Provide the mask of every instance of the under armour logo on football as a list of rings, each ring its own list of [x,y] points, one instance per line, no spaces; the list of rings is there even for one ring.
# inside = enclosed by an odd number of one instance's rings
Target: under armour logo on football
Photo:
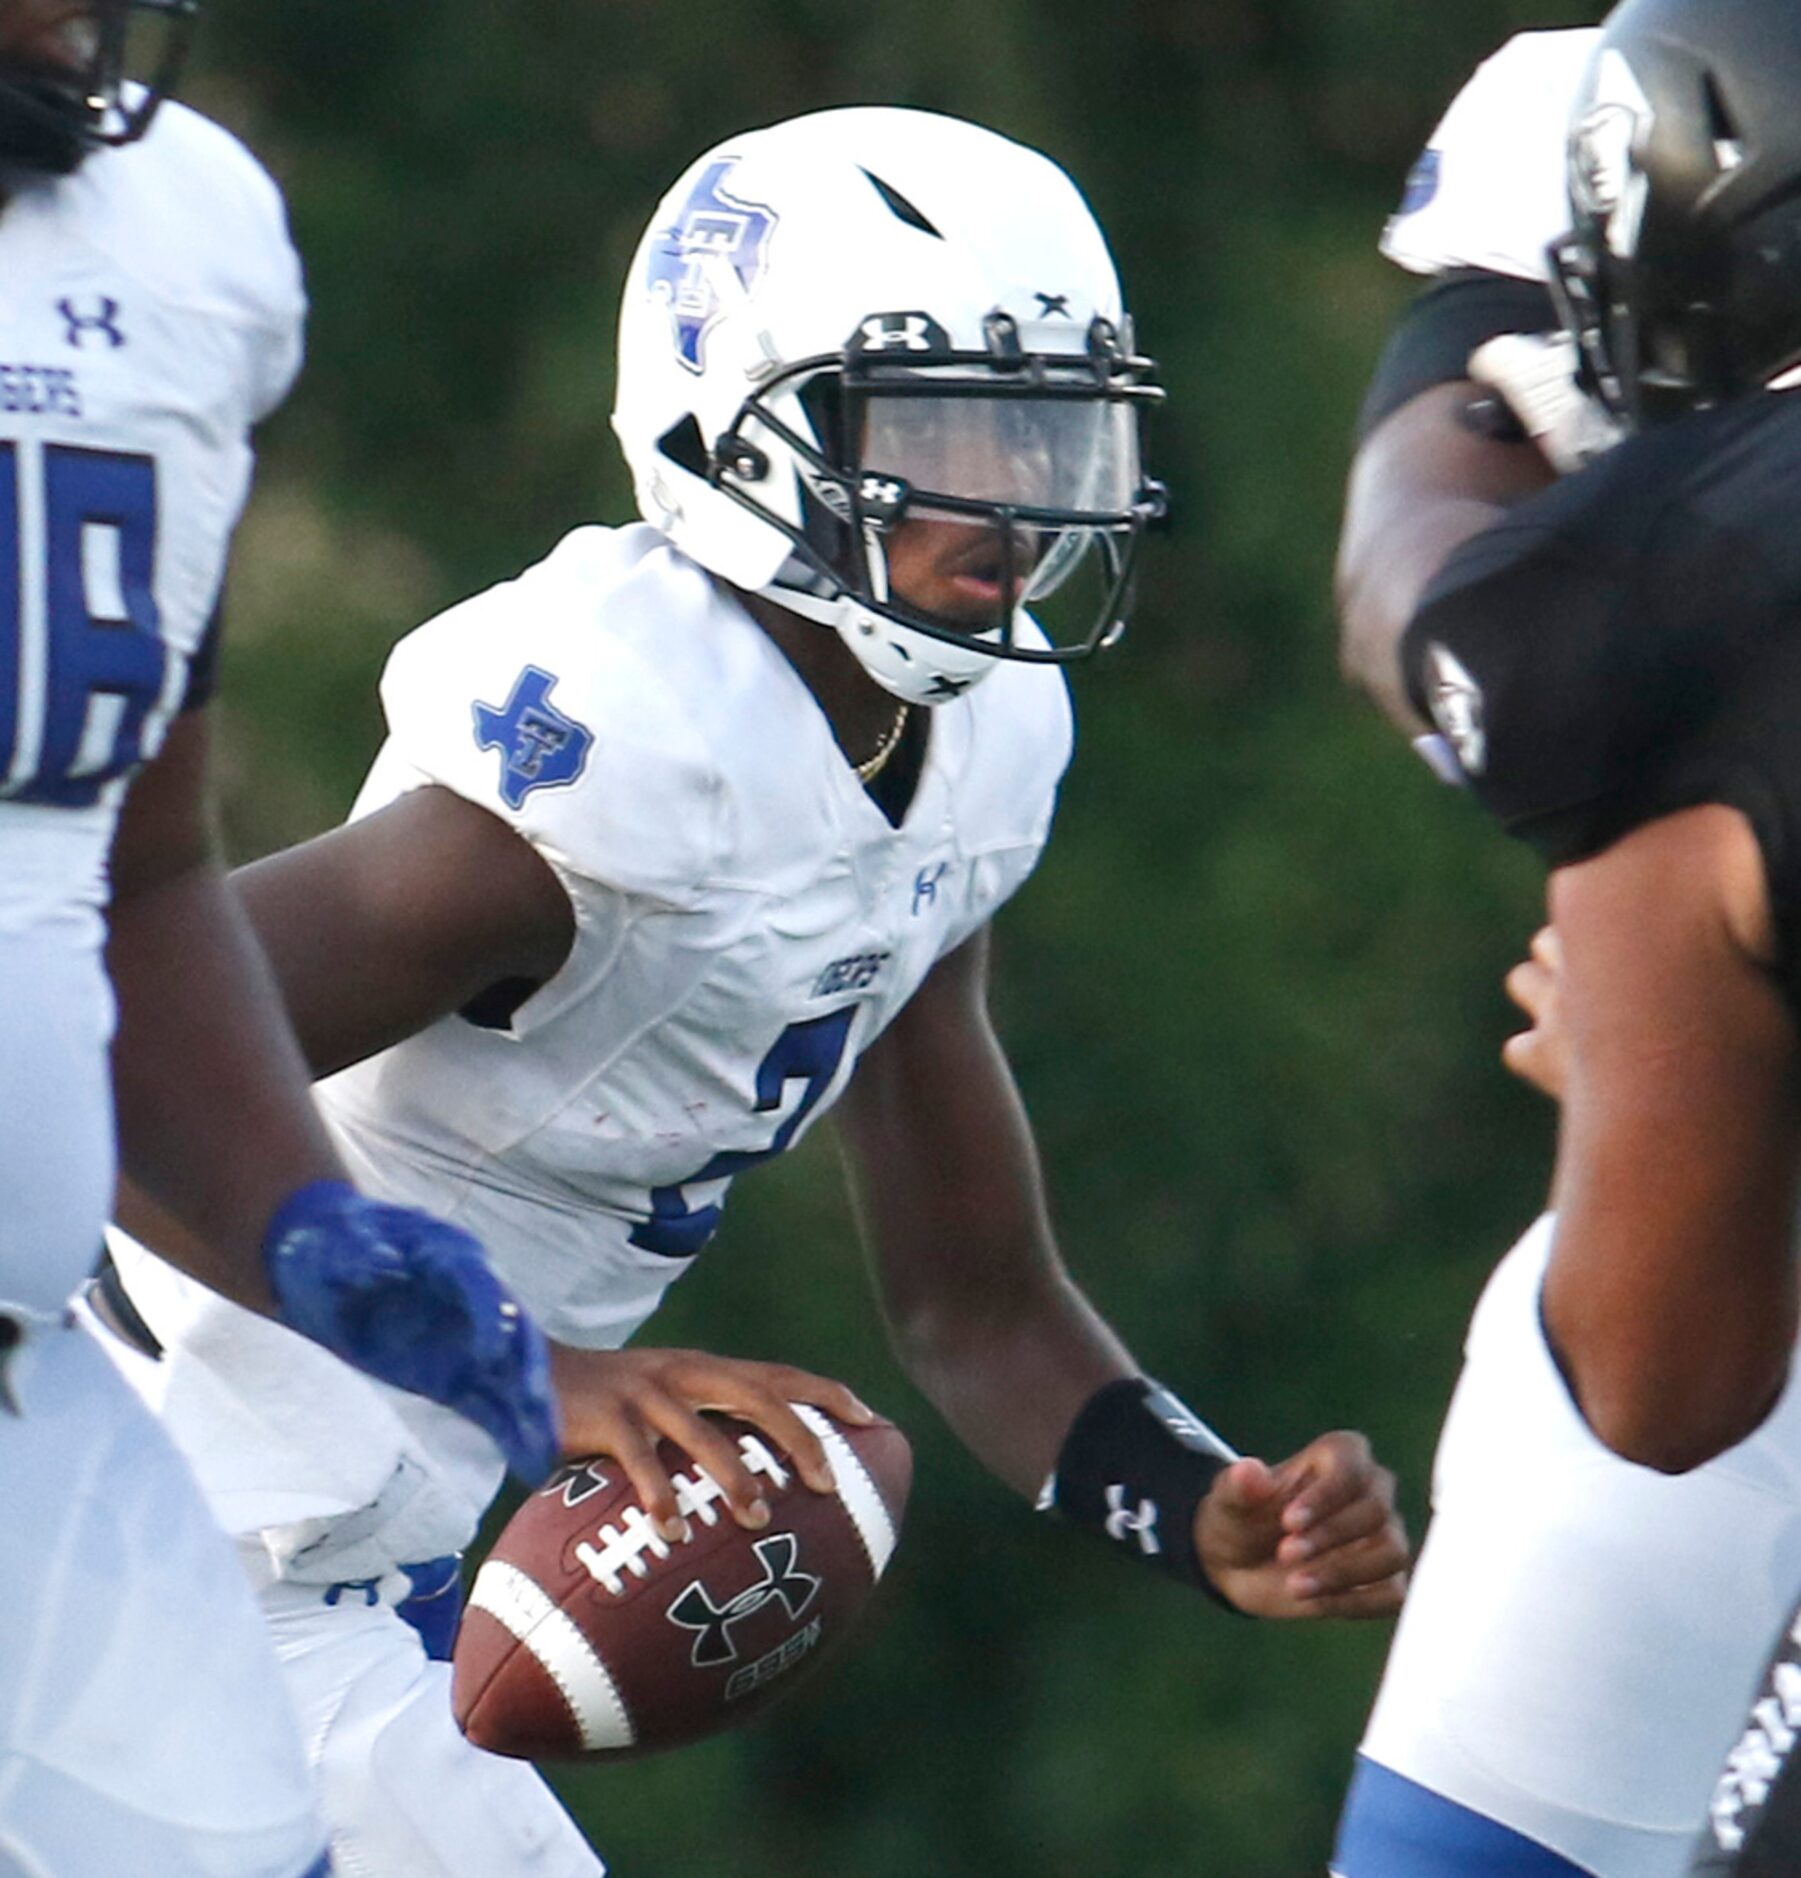
[[[791,1620],[802,1616],[820,1589],[820,1578],[798,1569],[798,1542],[793,1534],[779,1534],[756,1542],[753,1548],[765,1575],[723,1605],[716,1604],[701,1582],[693,1582],[671,1603],[666,1613],[672,1624],[698,1632],[689,1657],[696,1668],[714,1667],[737,1660],[738,1652],[730,1630],[774,1600],[780,1600]]]
[[[122,310],[120,302],[108,296],[97,296],[88,310],[78,306],[73,296],[66,296],[57,302],[57,309],[66,323],[65,341],[69,346],[81,349],[86,346],[90,337],[102,340],[113,350],[126,345],[126,338],[118,323]]]
[[[533,789],[568,785],[579,778],[594,740],[592,732],[549,703],[549,692],[558,679],[540,667],[526,666],[505,705],[499,708],[478,702],[473,707],[477,747],[499,749],[504,756],[499,791],[507,805],[518,810]]]
[[[573,1508],[609,1487],[610,1479],[596,1463],[591,1461],[563,1469],[539,1492],[543,1496],[560,1496],[564,1505]]]
[[[1105,1489],[1109,1510],[1104,1526],[1107,1536],[1124,1544],[1134,1539],[1146,1557],[1161,1554],[1162,1548],[1156,1530],[1159,1513],[1158,1505],[1150,1499],[1140,1499],[1135,1509],[1126,1504],[1126,1489],[1122,1483],[1112,1483]]]

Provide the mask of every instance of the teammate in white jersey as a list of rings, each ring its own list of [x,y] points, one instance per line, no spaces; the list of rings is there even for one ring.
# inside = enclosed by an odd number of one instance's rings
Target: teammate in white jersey
[[[1139,413],[1155,399],[1099,228],[1069,179],[1047,159],[968,123],[876,107],[823,113],[732,139],[698,160],[658,208],[630,273],[621,322],[616,428],[635,475],[642,523],[577,530],[537,567],[423,626],[395,650],[382,688],[389,735],[348,826],[237,877],[287,996],[343,1152],[387,1194],[445,1205],[478,1230],[558,1342],[554,1363],[676,1538],[682,1522],[650,1445],[662,1432],[718,1476],[745,1523],[760,1523],[755,1481],[695,1411],[728,1405],[794,1447],[815,1486],[824,1460],[787,1401],[862,1413],[840,1386],[775,1365],[621,1346],[703,1251],[735,1175],[776,1155],[836,1102],[884,1304],[903,1363],[979,1457],[1008,1484],[1254,1614],[1386,1614],[1397,1605],[1406,1555],[1387,1477],[1357,1435],[1327,1434],[1276,1468],[1234,1455],[1139,1368],[1074,1286],[1053,1246],[1030,1132],[987,1013],[988,922],[1037,862],[1072,739],[1062,665],[1119,635],[1138,541],[1163,501],[1139,466]],[[143,1252],[119,1248],[125,1292],[163,1354],[136,1367],[250,1557],[311,1731],[337,1844],[355,1869],[392,1874],[590,1872],[595,1865],[536,1776],[480,1755],[453,1733],[445,1672],[393,1610],[413,1575],[443,1583],[497,1480],[445,1419],[309,1359],[277,1330],[197,1295]]]
[[[1365,1740],[1334,1867],[1345,1878],[1506,1872],[1660,1878],[1683,1871],[1722,1756],[1742,1727],[1745,1698],[1801,1584],[1801,1397],[1792,1383],[1757,1432],[1707,1465],[1670,1477],[1610,1454],[1578,1411],[1545,1338],[1539,1304],[1553,1228],[1545,1218],[1502,1260],[1477,1309],[1435,1465],[1432,1521]],[[1451,552],[1618,434],[1576,381],[1574,345],[1563,337],[1549,287],[1549,249],[1570,224],[1566,155],[1572,111],[1601,35],[1584,29],[1521,35],[1482,66],[1439,125],[1382,242],[1387,255],[1432,282],[1398,325],[1369,394],[1341,546],[1340,589],[1346,667],[1410,732],[1425,733],[1402,689],[1396,643],[1422,595]],[[1467,757],[1482,729],[1477,705],[1447,682],[1440,725]],[[1540,1040],[1514,1046],[1515,1066],[1539,1074]],[[1518,979],[1536,1004],[1551,980],[1541,966]]]
[[[193,1232],[192,1268],[251,1310],[278,1313],[346,1356],[474,1412],[531,1473],[554,1458],[542,1342],[461,1232],[354,1195],[316,1114],[268,976],[212,851],[204,782],[210,629],[227,548],[250,477],[249,428],[281,398],[299,362],[303,292],[275,186],[227,133],[175,105],[157,109],[194,9],[188,0],[0,0],[0,1481],[0,1869],[10,1876],[289,1878],[325,1871],[324,1838],[291,1709],[241,1573],[168,1439],[69,1315],[66,1302],[97,1256],[119,1162]],[[150,89],[124,79],[128,26],[167,26],[170,54]]]

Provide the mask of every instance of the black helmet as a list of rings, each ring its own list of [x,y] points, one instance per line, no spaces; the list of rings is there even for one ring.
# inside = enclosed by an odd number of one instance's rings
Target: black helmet
[[[66,67],[16,59],[0,61],[0,176],[7,170],[64,174],[74,169],[94,148],[130,143],[144,134],[162,97],[172,88],[187,49],[200,0],[92,0],[92,50],[83,65]],[[146,24],[160,31],[160,43],[141,82],[131,83],[133,25]]]
[[[1801,360],[1801,5],[1795,0],[1626,0],[1609,15],[1583,83],[1570,132],[1568,168],[1573,228],[1550,252],[1567,325],[1581,342],[1587,375],[1610,407],[1631,424],[1654,422],[1761,386]]]

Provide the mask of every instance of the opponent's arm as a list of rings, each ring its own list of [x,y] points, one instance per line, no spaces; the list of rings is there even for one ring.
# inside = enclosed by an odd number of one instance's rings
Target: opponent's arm
[[[1340,660],[1345,679],[1365,689],[1396,725],[1414,735],[1426,730],[1409,700],[1398,654],[1401,638],[1428,586],[1457,548],[1492,525],[1506,510],[1556,479],[1544,456],[1523,433],[1515,439],[1471,420],[1485,395],[1482,388],[1466,377],[1423,390],[1376,425],[1353,458],[1336,568],[1336,595],[1341,624]]]
[[[1055,1247],[1033,1137],[987,1010],[988,940],[984,931],[941,962],[863,1060],[838,1112],[841,1137],[891,1333],[904,1367],[980,1460],[1021,1493],[1034,1494],[1057,1464],[1074,1421],[1105,1385],[1138,1376],[1136,1362],[1070,1278]],[[1406,1545],[1392,1514],[1392,1479],[1373,1465],[1361,1436],[1329,1434],[1277,1469],[1243,1459],[1220,1470],[1195,1513],[1195,1547],[1212,1583],[1241,1608],[1267,1615],[1384,1613],[1397,1605]]]
[[[1643,826],[1598,856],[1552,875],[1550,904],[1560,949],[1558,1013],[1564,1048],[1563,1110],[1555,1186],[1559,1220],[1542,1298],[1546,1331],[1585,1417],[1601,1439],[1625,1457],[1671,1473],[1697,1466],[1748,1435],[1768,1413],[1786,1381],[1798,1324],[1795,1226],[1801,1146],[1795,1025],[1767,964],[1774,951],[1760,849],[1737,811],[1709,805]]]

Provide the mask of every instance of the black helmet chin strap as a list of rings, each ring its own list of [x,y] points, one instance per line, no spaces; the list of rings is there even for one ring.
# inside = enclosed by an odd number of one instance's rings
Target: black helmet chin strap
[[[85,106],[74,97],[68,85],[46,77],[0,74],[0,192],[4,192],[8,172],[32,174],[66,175],[76,169],[93,147],[86,130],[88,115]]]
[[[172,89],[184,58],[200,0],[96,0],[97,46],[83,69],[64,69],[44,64],[0,64],[0,201],[10,178],[68,174],[97,148],[132,142],[146,131],[162,98]],[[160,65],[135,89],[129,108],[125,103],[128,20],[135,10],[167,22]]]

